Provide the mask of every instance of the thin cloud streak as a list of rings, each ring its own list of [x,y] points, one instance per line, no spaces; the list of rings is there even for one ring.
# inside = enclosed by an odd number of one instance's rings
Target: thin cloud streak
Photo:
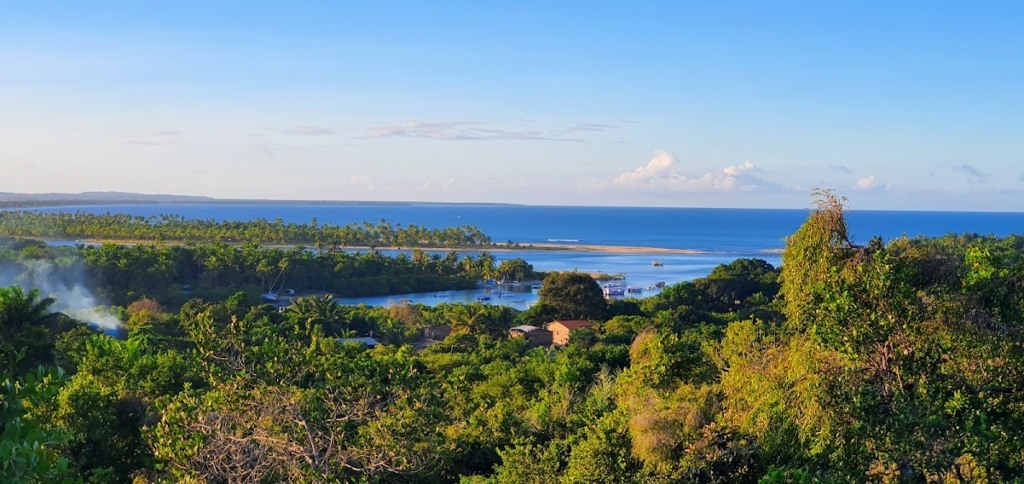
[[[965,163],[963,164],[953,166],[953,170],[966,175],[976,181],[985,180],[990,179],[992,175],[989,173],[985,173],[981,171],[975,167],[971,165]]]
[[[332,129],[321,126],[311,125],[307,125],[305,126],[300,126],[287,131],[285,134],[303,136],[326,136],[337,135],[338,133]]]
[[[531,130],[511,130],[486,127],[481,123],[468,121],[410,121],[400,124],[387,124],[375,126],[369,129],[369,133],[360,138],[375,139],[394,137],[419,138],[458,141],[520,140],[543,141],[555,141],[584,142],[584,138],[567,136],[573,132],[578,132],[581,126],[587,126],[587,130],[592,131],[601,130],[603,125],[578,125],[573,127],[576,131],[570,131],[562,130],[554,132],[550,132]]]
[[[138,145],[161,146],[174,144],[180,142],[180,138],[181,132],[172,130],[157,130],[149,133],[138,135],[125,137],[121,140],[127,144]]]

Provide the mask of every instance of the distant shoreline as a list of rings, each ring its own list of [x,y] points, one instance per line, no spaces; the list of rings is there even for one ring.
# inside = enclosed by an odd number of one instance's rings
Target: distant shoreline
[[[153,199],[44,199],[28,198],[6,199],[0,196],[0,209],[11,210],[23,210],[101,206],[162,205],[293,205],[338,206],[378,205],[389,206],[450,206],[454,205],[469,206],[522,206],[522,204],[490,202],[443,202],[421,201],[367,201],[345,200],[284,200],[262,199],[217,199],[213,198]]]
[[[412,250],[416,249],[428,252],[500,252],[557,251],[588,252],[608,254],[628,254],[637,255],[641,254],[658,255],[709,255],[717,252],[693,249],[679,249],[637,246],[594,245],[582,244],[538,243],[522,243],[517,246],[500,245],[485,247],[461,247],[457,248],[439,247],[375,247],[376,250]],[[71,242],[89,245],[115,244],[120,245],[157,245],[157,241],[145,240],[86,239],[72,240],[50,237],[22,237],[40,240],[48,243],[59,242]],[[300,245],[307,248],[313,248],[309,245],[297,244],[260,244],[265,248],[290,249]],[[344,250],[367,251],[372,249],[367,246],[346,246],[340,248]],[[783,249],[768,249],[759,251],[763,254],[780,254]],[[162,245],[186,245],[184,241],[162,241]],[[240,246],[244,243],[226,243],[231,246]],[[217,243],[216,241],[203,241],[210,244]]]
[[[537,243],[533,244],[528,244],[519,248],[511,248],[512,251],[533,249],[608,253],[637,254],[691,255],[695,255],[708,254],[712,252],[690,249],[674,249],[653,247],[598,245],[576,244],[542,243]]]

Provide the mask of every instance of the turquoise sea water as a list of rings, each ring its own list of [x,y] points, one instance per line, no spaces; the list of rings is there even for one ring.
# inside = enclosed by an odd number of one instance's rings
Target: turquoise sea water
[[[784,246],[784,238],[796,230],[806,218],[807,210],[530,206],[519,205],[380,203],[336,204],[210,204],[104,205],[37,209],[44,212],[79,211],[94,213],[125,213],[144,216],[171,213],[190,218],[223,220],[280,219],[286,222],[308,223],[315,217],[319,223],[344,224],[385,220],[394,224],[415,224],[432,228],[459,225],[476,225],[496,242],[585,244],[654,247],[703,251],[698,255],[617,254],[567,251],[525,251],[493,253],[498,260],[522,256],[539,271],[570,270],[625,274],[627,284],[643,286],[645,296],[653,293],[646,287],[661,280],[671,284],[704,276],[715,266],[742,257],[761,257],[776,265],[781,261],[776,251]],[[887,240],[902,236],[937,236],[952,232],[1006,235],[1024,231],[1024,213],[956,212],[849,211],[848,222],[853,242],[864,243],[877,234]],[[433,304],[449,301],[473,301],[487,290],[405,296],[412,301]],[[534,293],[494,296],[490,302],[524,308],[536,298]],[[349,303],[385,304],[403,296],[345,300]],[[664,262],[664,267],[651,266],[653,260]]]
[[[188,204],[104,205],[37,209],[46,212],[79,210],[91,213],[126,213],[137,215],[172,213],[187,217],[220,220],[281,219],[286,222],[308,222],[315,217],[319,223],[347,224],[384,219],[391,223],[414,224],[430,227],[476,225],[499,243],[510,240],[521,243],[563,242],[602,245],[646,246],[741,254],[781,248],[784,237],[794,232],[808,215],[805,210],[537,206],[461,204],[287,204]],[[888,239],[905,235],[936,236],[952,232],[1005,235],[1024,231],[1024,213],[867,211],[848,211],[848,223],[855,242],[865,242],[875,235]]]

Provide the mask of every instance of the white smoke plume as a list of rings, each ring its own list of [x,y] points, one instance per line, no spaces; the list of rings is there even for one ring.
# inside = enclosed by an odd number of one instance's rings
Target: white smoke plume
[[[39,289],[41,296],[54,298],[55,302],[51,309],[94,326],[106,332],[119,331],[123,326],[119,319],[110,311],[109,305],[104,305],[89,289],[81,266],[57,268],[49,261],[27,261],[22,263],[28,268],[19,274],[9,268],[5,270],[0,270],[0,286],[18,285],[25,290]]]

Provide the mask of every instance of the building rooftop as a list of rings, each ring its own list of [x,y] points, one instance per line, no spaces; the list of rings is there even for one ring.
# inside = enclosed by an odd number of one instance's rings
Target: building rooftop
[[[593,322],[582,320],[557,320],[547,324],[550,326],[555,324],[559,324],[571,331],[575,330],[580,328],[593,326]]]

